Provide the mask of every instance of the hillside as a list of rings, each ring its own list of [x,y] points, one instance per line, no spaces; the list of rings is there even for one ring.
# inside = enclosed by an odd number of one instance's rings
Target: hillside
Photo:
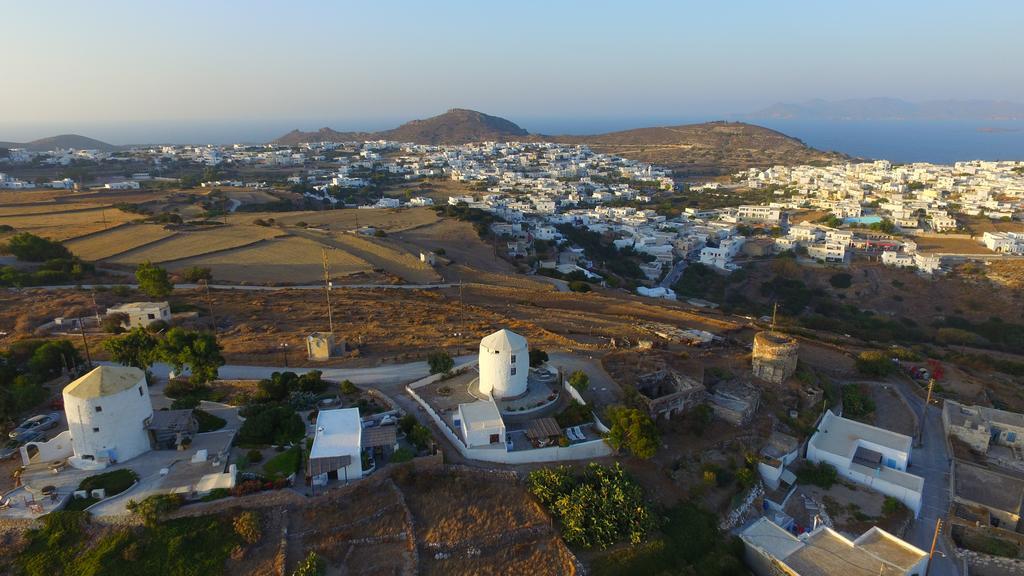
[[[40,139],[25,143],[5,142],[0,142],[0,148],[24,148],[28,150],[38,152],[71,148],[83,150],[98,150],[110,152],[119,149],[119,147],[91,138],[74,134],[65,134]]]
[[[452,109],[443,114],[422,120],[413,120],[393,129],[377,132],[339,132],[329,128],[322,128],[315,132],[302,132],[296,129],[273,142],[289,145],[313,141],[348,141],[382,139],[423,144],[460,144],[490,140],[505,141],[526,137],[530,133],[515,124],[505,119],[466,109]]]
[[[739,122],[710,122],[699,124],[644,128],[588,136],[549,136],[544,139],[557,142],[589,145],[593,150],[669,167],[680,175],[716,175],[732,173],[745,168],[778,165],[791,165],[839,161],[848,158],[841,154],[813,149],[797,139],[767,128]]]
[[[288,145],[319,141],[352,141],[382,139],[425,144],[459,144],[481,141],[507,141],[511,140],[542,141],[588,145],[597,151],[653,163],[671,168],[681,175],[720,175],[755,166],[763,167],[779,164],[819,163],[845,159],[843,155],[823,152],[809,147],[799,140],[766,128],[737,122],[720,122],[675,126],[643,128],[595,135],[569,136],[532,135],[511,121],[470,110],[453,109],[443,114],[423,120],[414,120],[394,129],[376,132],[342,132],[327,128],[312,132],[292,131],[273,142]]]

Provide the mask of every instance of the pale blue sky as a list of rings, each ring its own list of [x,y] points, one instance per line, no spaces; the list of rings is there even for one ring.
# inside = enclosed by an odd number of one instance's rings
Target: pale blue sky
[[[463,106],[506,117],[534,131],[593,119],[661,122],[719,117],[783,101],[889,96],[912,100],[977,98],[1024,101],[1024,46],[1019,27],[1024,18],[1024,2],[869,1],[585,2],[568,1],[456,2],[227,1],[0,0],[4,47],[0,78],[0,140],[38,137],[59,131],[121,126],[123,138],[143,138],[147,132],[206,126],[262,125],[267,131],[295,127],[377,128]]]

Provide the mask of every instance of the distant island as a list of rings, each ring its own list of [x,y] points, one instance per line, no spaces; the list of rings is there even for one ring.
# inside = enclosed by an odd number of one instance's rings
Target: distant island
[[[325,127],[311,132],[294,130],[274,140],[272,144],[293,145],[307,142],[384,140],[439,145],[453,145],[485,141],[539,141],[586,145],[597,151],[665,166],[683,175],[711,175],[726,174],[751,167],[821,163],[847,159],[845,155],[813,149],[797,139],[767,128],[740,122],[711,122],[696,124],[641,128],[594,135],[554,135],[532,134],[509,120],[467,109],[454,108],[444,113],[427,119],[409,121],[394,129],[375,132],[347,132]]]
[[[1019,128],[1001,127],[980,127],[976,129],[977,132],[986,133],[1009,133],[1020,132],[1023,130]]]
[[[782,119],[791,120],[839,120],[856,121],[879,120],[980,120],[993,121],[1024,120],[1024,104],[1004,101],[984,100],[946,100],[915,103],[893,98],[878,98],[854,99],[835,101],[816,99],[798,103],[778,103],[753,113],[741,114],[736,118],[752,120]]]

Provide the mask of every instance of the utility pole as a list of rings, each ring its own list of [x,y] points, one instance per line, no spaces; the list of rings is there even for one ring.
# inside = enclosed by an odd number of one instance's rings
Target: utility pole
[[[925,573],[925,576],[929,575],[931,569],[934,556],[938,538],[941,532],[942,524],[942,519],[938,518],[936,521],[935,532],[934,530],[933,541],[930,550],[929,554],[929,558]]]
[[[926,399],[922,411],[919,423],[917,446],[923,446],[923,439],[925,422],[927,415],[927,410],[931,402],[935,383],[935,379],[931,378],[928,383]]]
[[[217,326],[215,318],[212,300],[209,287],[209,281],[204,278],[203,281],[205,288],[205,293],[209,311],[210,317],[211,326],[211,330],[216,334],[217,330]]]
[[[322,248],[322,258],[324,274],[324,283],[329,323],[329,327],[330,333],[334,334],[333,316],[330,292],[331,288],[328,253],[326,248]]]
[[[92,300],[94,307],[94,312],[98,327],[100,324],[100,316],[98,311],[98,307],[95,296],[95,289],[90,291]]]
[[[78,322],[81,336],[83,343],[84,349],[86,356],[87,367],[90,369],[93,367],[90,352],[86,335],[84,329],[84,323],[81,317],[78,317]]]

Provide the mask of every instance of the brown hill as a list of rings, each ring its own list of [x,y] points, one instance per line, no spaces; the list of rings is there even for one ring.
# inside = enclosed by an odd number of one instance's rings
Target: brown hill
[[[382,139],[423,144],[459,144],[482,141],[543,141],[587,145],[597,151],[621,156],[671,168],[681,175],[720,175],[751,167],[765,167],[778,164],[787,165],[830,162],[847,158],[840,154],[823,152],[809,147],[799,140],[770,129],[738,122],[713,122],[701,124],[644,128],[594,135],[568,135],[562,136],[532,135],[511,121],[469,110],[453,109],[443,114],[423,120],[414,120],[394,129],[376,132],[339,132],[326,127],[314,132],[292,131],[273,142],[286,145],[320,141],[353,141]]]
[[[60,149],[97,150],[110,152],[119,149],[119,147],[91,138],[75,134],[65,134],[40,139],[25,143],[5,142],[0,142],[0,147],[7,148],[24,148],[31,151],[38,152]]]
[[[339,132],[326,127],[314,132],[302,132],[296,129],[273,142],[279,144],[292,145],[304,142],[323,141],[350,141],[383,139],[421,144],[460,144],[483,141],[505,141],[524,138],[529,135],[527,131],[505,119],[466,109],[452,109],[443,114],[422,120],[413,120],[393,129],[376,132]]]
[[[544,137],[550,141],[572,144],[586,144],[596,151],[638,160],[670,168],[680,175],[711,175],[726,174],[751,167],[762,167],[780,164],[787,165],[825,163],[848,159],[845,155],[833,152],[825,152],[809,147],[800,140],[767,128],[739,122],[709,122],[698,124],[644,128],[588,136],[558,136]]]

